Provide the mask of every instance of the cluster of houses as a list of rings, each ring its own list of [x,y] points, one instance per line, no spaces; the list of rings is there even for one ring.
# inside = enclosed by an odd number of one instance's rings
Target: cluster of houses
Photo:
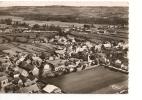
[[[37,93],[46,92],[46,88],[48,91],[48,84],[40,85],[44,83],[42,83],[42,79],[45,79],[51,77],[57,77],[57,76],[69,73],[83,70],[94,67],[105,66],[114,66],[121,69],[128,70],[128,56],[127,58],[128,50],[128,43],[127,43],[123,41],[117,42],[113,41],[103,41],[99,43],[92,43],[88,41],[82,42],[78,41],[75,37],[69,35],[65,36],[56,36],[53,38],[49,39],[47,43],[49,44],[55,45],[55,49],[54,52],[47,56],[46,54],[42,53],[36,54],[18,53],[13,55],[9,54],[1,54],[0,63],[0,70],[2,74],[1,73],[0,79],[1,91],[7,92],[30,93]],[[55,93],[59,90],[61,94],[61,90],[57,87],[57,91]]]
[[[71,31],[84,32],[90,33],[105,34],[117,34],[117,30],[122,28],[125,26],[119,25],[106,25],[90,24],[83,24],[85,25],[77,26],[72,25],[68,26],[60,26],[61,29],[65,32]],[[15,26],[17,27],[10,25],[4,24],[0,24],[0,33],[12,33],[10,32],[18,33],[23,33],[21,32],[25,33],[29,32],[33,32],[32,27],[35,25],[29,25],[29,27],[19,26]],[[42,32],[41,29],[40,32]],[[42,27],[41,25],[40,27]]]
[[[35,37],[30,43],[35,44],[49,44],[54,46],[54,50],[48,55],[44,53],[46,52],[39,52],[38,54],[32,53],[27,53],[19,52],[15,54],[7,53],[0,53],[0,92],[17,93],[62,93],[63,91],[58,87],[51,84],[46,84],[42,81],[47,79],[48,78],[52,78],[56,77],[73,72],[81,71],[86,69],[93,68],[101,66],[111,66],[128,71],[128,43],[125,41],[101,41],[94,43],[91,42],[86,40],[87,41],[81,41],[79,40],[75,37],[68,34],[63,36],[57,35],[51,38],[45,37],[44,35],[40,38],[36,38],[36,36],[32,34],[28,37],[31,38]],[[94,27],[94,29],[89,26],[85,25],[84,27],[73,27],[71,28],[67,27],[63,27],[62,29],[64,33],[66,33],[70,31],[87,32],[92,32],[92,29],[100,34],[100,31],[104,31],[104,29],[105,28],[99,27]],[[21,31],[28,34],[31,33],[41,33],[46,34],[46,32],[44,31],[38,31],[30,30],[26,28],[17,28],[18,31],[23,30]],[[119,27],[113,26],[107,26],[105,29],[114,29]],[[2,28],[3,30],[4,26],[0,26],[0,30]]]
[[[12,37],[8,38],[7,36],[6,38],[0,37],[0,43],[4,43],[10,41],[24,42],[33,43],[37,43],[42,41],[43,42],[47,40],[45,39],[41,39],[36,37],[43,35],[41,36],[46,36],[50,37],[52,33],[53,34],[64,33],[62,34],[76,32],[79,34],[89,34],[87,33],[99,34],[112,35],[119,34],[119,28],[120,30],[124,27],[121,25],[106,25],[90,24],[86,24],[79,26],[72,25],[60,26],[56,27],[56,26],[54,27],[58,29],[57,30],[55,29],[51,30],[45,29],[47,30],[34,30],[33,27],[35,25],[31,25],[24,27],[26,26],[14,26],[14,24],[10,25],[4,24],[0,24],[0,35],[3,34],[3,35],[6,34],[12,34],[11,33],[15,36],[15,35],[20,36],[15,39],[14,38],[16,37],[13,37],[12,36],[12,35],[9,35]],[[41,29],[45,27],[46,26],[47,26],[51,27],[50,26],[45,24],[45,26],[39,25],[39,26]],[[57,32],[60,30],[61,30],[61,32]],[[37,35],[38,34],[40,35]]]
[[[43,75],[46,73],[47,73],[51,72],[52,66],[46,62],[42,61],[43,60],[39,57],[38,57],[35,55],[19,53],[20,54],[14,55],[8,55],[6,54],[1,56],[0,61],[0,92],[7,93],[62,93],[61,89],[53,85],[49,84],[44,84],[40,82],[41,74]]]
[[[55,38],[53,38],[48,42],[50,43],[58,45],[56,50],[55,51],[56,55],[53,56],[56,58],[68,59],[70,60],[72,58],[78,59],[77,62],[81,60],[81,61],[85,62],[86,61],[89,66],[93,64],[98,65],[103,64],[108,65],[106,64],[111,64],[113,65],[121,68],[121,67],[127,70],[128,66],[128,60],[127,56],[128,52],[128,43],[123,41],[118,42],[114,41],[104,41],[96,43],[92,43],[88,41],[83,42],[77,41],[74,37],[67,35],[67,37],[59,36],[55,36]],[[118,64],[114,63],[118,61],[122,62],[117,66],[117,65]]]
[[[84,26],[76,27],[72,26],[74,27],[69,27],[63,28],[65,32],[70,31],[84,32],[88,33],[103,34],[117,34],[117,30],[120,29],[122,29],[124,27],[120,25],[98,25],[92,24],[94,25],[88,24],[84,24]]]
[[[0,34],[3,33],[8,33],[13,32],[13,29],[11,25],[1,24],[0,25]]]

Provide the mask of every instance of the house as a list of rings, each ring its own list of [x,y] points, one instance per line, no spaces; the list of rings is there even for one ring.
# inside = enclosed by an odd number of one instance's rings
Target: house
[[[102,45],[106,48],[111,48],[111,43],[109,42]]]
[[[1,77],[0,78],[0,88],[2,88],[9,85],[8,77],[7,76],[3,76]]]
[[[58,35],[54,37],[56,38],[54,39],[58,39],[57,40],[61,37]]]
[[[88,46],[87,47],[91,48],[92,46],[93,48],[93,44],[89,41],[88,41],[84,44]]]
[[[12,84],[13,84],[17,85],[20,79],[21,78],[15,78],[13,79],[12,80]]]
[[[20,55],[22,56],[18,55],[20,56],[19,60],[16,61],[16,65],[17,65],[21,64],[19,63],[25,60],[25,56]]]
[[[39,79],[35,78],[37,77],[35,76],[31,73],[29,73],[28,79],[29,79],[34,82],[35,82]]]
[[[22,27],[18,26],[17,29],[22,30],[28,30],[28,28],[24,27]]]
[[[95,45],[95,50],[99,52],[101,52],[102,44],[97,44],[99,45]]]
[[[22,83],[25,83],[26,82],[28,78],[20,74],[19,77],[21,81],[22,79]]]
[[[55,86],[56,85],[51,85],[50,84],[46,85],[43,89],[43,92],[48,93],[61,93],[61,89],[60,88]]]
[[[25,83],[24,82],[24,86],[27,86],[25,87],[32,85],[36,83],[37,79],[36,77],[34,80],[27,79]]]
[[[13,77],[15,78],[19,78],[20,72],[16,71],[13,72]]]
[[[48,43],[48,39],[45,37],[41,36],[40,38],[39,36],[39,41],[42,41],[44,43]]]
[[[123,64],[121,64],[121,68],[125,70],[128,70],[128,66]]]
[[[21,75],[25,77],[28,77],[29,73],[25,70],[21,68],[18,68],[18,73],[19,71]]]
[[[87,29],[86,28],[85,32],[91,33],[92,31],[93,30]]]
[[[44,67],[43,70],[46,71],[50,71],[54,70],[54,65],[50,63],[46,63],[45,65],[44,63]]]
[[[36,38],[36,34],[30,34],[29,37],[31,39],[35,39]]]
[[[4,33],[5,31],[5,33],[9,33],[13,31],[13,29],[5,29]]]
[[[51,61],[55,60],[53,56],[50,56],[49,59]]]
[[[115,67],[121,67],[122,61],[118,59],[116,60],[115,61]]]
[[[49,43],[51,43],[55,41],[54,37],[53,39],[52,37],[49,41]]]
[[[38,76],[39,74],[39,69],[37,67],[33,67],[35,68],[31,71],[34,76]]]
[[[76,49],[76,53],[81,52],[83,52],[86,48],[87,50],[86,46],[78,46]]]
[[[67,39],[65,37],[61,37],[58,39],[58,43],[63,44],[67,43]]]
[[[23,81],[20,79],[18,82],[18,86],[21,87],[23,86]]]
[[[34,68],[34,66],[30,64],[31,62],[31,60],[29,59],[20,63],[19,67],[24,69],[29,72],[30,70],[31,72]]]
[[[40,66],[43,66],[43,71],[42,76],[45,77],[46,77],[47,74],[52,73],[53,70],[55,69],[53,64],[49,63],[45,63],[47,62],[44,63]]]
[[[0,24],[0,29],[4,29],[9,28],[12,26],[5,24]]]
[[[59,54],[64,55],[66,51],[66,49],[62,49],[64,50],[56,50],[55,53]]]
[[[37,84],[34,84],[27,87],[24,87],[19,90],[20,93],[39,93],[40,91],[39,86],[38,88]]]
[[[8,69],[11,65],[11,63],[10,62],[6,60],[3,64],[2,62],[2,66],[7,72],[8,70]]]
[[[63,31],[64,32],[66,33],[70,31],[70,28],[64,28]]]

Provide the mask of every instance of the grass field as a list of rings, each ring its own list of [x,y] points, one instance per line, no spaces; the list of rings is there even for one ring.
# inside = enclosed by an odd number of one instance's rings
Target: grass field
[[[56,78],[51,79],[47,79],[43,81],[46,83],[53,84],[59,87],[64,91],[68,93],[116,93],[116,91],[120,91],[120,89],[123,89],[128,88],[128,83],[127,85],[128,77],[128,76],[129,75],[118,72],[112,71],[103,67],[98,67],[93,70],[91,69],[79,72],[72,73],[65,75],[60,76]],[[115,89],[111,88],[112,85],[116,87]],[[122,87],[123,86],[125,87]]]

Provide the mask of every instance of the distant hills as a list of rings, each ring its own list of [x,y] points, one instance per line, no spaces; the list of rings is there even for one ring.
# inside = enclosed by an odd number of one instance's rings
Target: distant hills
[[[15,6],[11,7],[0,7],[0,15],[11,15],[24,17],[26,19],[43,20],[55,20],[67,22],[71,22],[88,23],[104,23],[121,24],[128,24],[128,7],[111,7],[99,6],[101,7],[95,6],[82,6],[78,7],[74,6]]]

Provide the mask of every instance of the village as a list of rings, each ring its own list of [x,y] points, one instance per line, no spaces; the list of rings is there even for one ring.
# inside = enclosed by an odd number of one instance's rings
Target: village
[[[45,25],[47,24],[41,26],[37,24],[33,25],[29,25],[29,24],[16,21],[16,22],[9,19],[0,21],[0,63],[0,92],[3,93],[62,93],[67,92],[62,90],[63,89],[53,84],[44,84],[43,80],[61,76],[66,74],[73,73],[94,68],[102,67],[102,66],[106,68],[116,70],[128,74],[128,40],[126,35],[121,34],[120,30],[126,29],[127,31],[127,26],[121,25],[101,25],[85,24],[81,27],[75,26],[67,26]],[[93,41],[90,40],[91,34],[96,36]],[[83,35],[89,38],[80,37]],[[111,37],[115,37],[115,39],[111,39]],[[16,46],[17,48],[13,47]],[[102,39],[99,38],[102,37]]]

